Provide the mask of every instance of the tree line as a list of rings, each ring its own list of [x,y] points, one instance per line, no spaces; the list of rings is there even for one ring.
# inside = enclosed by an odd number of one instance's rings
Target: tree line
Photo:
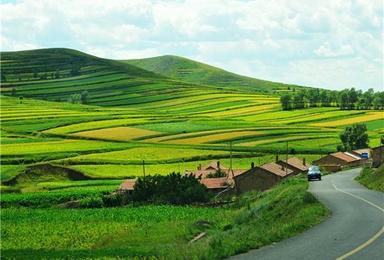
[[[368,110],[372,109],[377,110],[384,110],[384,91],[379,91],[375,92],[372,88],[366,91],[356,90],[355,88],[347,89],[340,91],[336,91],[312,88],[310,89],[300,90],[298,91],[294,90],[288,93],[281,95],[280,100],[283,110],[301,109],[309,107],[338,107],[342,110]]]

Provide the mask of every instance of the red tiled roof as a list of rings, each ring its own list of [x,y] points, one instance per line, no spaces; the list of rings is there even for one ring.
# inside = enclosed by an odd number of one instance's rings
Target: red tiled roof
[[[217,165],[219,161],[211,161],[209,164],[201,168],[203,169],[200,170],[210,170],[208,169],[218,170],[218,169]],[[227,169],[227,168],[221,165],[220,164],[220,169],[223,170]]]
[[[188,172],[185,174],[191,174],[195,176],[196,178],[201,177],[202,179],[207,177],[207,175],[212,174],[213,174],[218,170],[214,170],[213,169],[209,170],[197,170],[193,172]],[[222,169],[220,170],[228,176],[228,178],[231,178],[235,176],[239,175],[247,170],[241,169],[233,169],[231,172],[230,169]],[[233,170],[233,174],[232,176],[232,172]]]
[[[287,162],[285,161],[287,160],[281,161],[287,163],[289,165],[293,166],[293,167],[298,169],[302,171],[306,171],[310,168],[306,165],[304,165],[302,160],[296,157],[291,157],[293,158],[289,158]]]
[[[273,163],[268,163],[261,166],[259,167],[271,173],[279,176],[284,177],[288,175],[293,173],[293,171],[282,166],[276,163],[272,162]]]
[[[128,180],[124,180],[122,184],[120,185],[119,190],[134,190],[134,186],[136,182],[136,179],[126,179]]]
[[[338,152],[330,154],[332,156],[340,159],[347,162],[353,162],[361,159],[356,157],[355,157],[351,155],[349,155],[346,153],[341,152]]]
[[[209,189],[219,189],[223,188],[223,189],[228,187],[229,186],[227,182],[227,178],[225,177],[222,177],[218,178],[208,178],[202,179],[199,181]]]

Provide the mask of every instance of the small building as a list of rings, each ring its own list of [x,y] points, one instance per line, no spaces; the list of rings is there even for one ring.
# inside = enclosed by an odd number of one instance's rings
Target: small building
[[[134,190],[134,186],[136,182],[136,179],[128,179],[124,180],[121,184],[118,189],[119,192],[127,192],[129,193],[133,191]]]
[[[374,167],[378,167],[384,163],[384,145],[379,146],[374,148],[372,148],[372,166]]]
[[[265,164],[259,167],[254,167],[252,163],[251,169],[240,174],[235,176],[234,177],[235,188],[237,193],[241,193],[253,190],[257,190],[262,191],[266,190],[277,184],[280,180],[289,176],[293,175],[293,171],[288,168],[273,162],[271,163]]]
[[[216,193],[218,193],[230,187],[230,183],[229,185],[228,180],[226,177],[222,177],[218,178],[205,178],[200,180],[200,184],[201,183],[206,186],[209,191]]]
[[[230,169],[222,165],[221,165],[220,161],[212,161],[207,165],[202,167],[201,165],[198,166],[196,171],[192,171],[188,172],[187,170],[186,174],[191,174],[198,178],[204,179],[208,177],[210,179],[209,175],[213,175],[219,172],[223,173],[227,177],[231,179],[235,176],[242,173],[247,170],[241,169]]]
[[[361,165],[364,160],[361,159],[361,157],[351,152],[335,152],[337,153],[332,153],[319,159],[319,160],[314,161],[313,164],[320,166],[324,168],[329,171],[336,171],[340,170],[344,167],[352,167]]]
[[[305,159],[302,160],[296,157],[292,157],[287,160],[280,160],[277,162],[278,164],[288,168],[288,169],[292,170],[294,175],[296,175],[300,173],[305,173],[307,172],[309,168],[306,164],[306,163]]]

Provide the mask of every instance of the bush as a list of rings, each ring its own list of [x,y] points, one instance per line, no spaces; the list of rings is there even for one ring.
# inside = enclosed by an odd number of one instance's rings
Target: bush
[[[104,206],[107,207],[115,207],[122,206],[126,204],[128,198],[128,194],[122,193],[115,193],[113,194],[107,195],[102,198]]]
[[[197,202],[207,202],[210,197],[206,187],[202,184],[193,176],[181,176],[180,173],[172,173],[166,176],[159,175],[140,177],[136,182],[135,187],[132,193],[132,200],[139,202],[153,202],[177,204],[187,204]]]
[[[104,206],[103,200],[102,197],[89,197],[79,200],[79,206],[82,208],[100,208]]]

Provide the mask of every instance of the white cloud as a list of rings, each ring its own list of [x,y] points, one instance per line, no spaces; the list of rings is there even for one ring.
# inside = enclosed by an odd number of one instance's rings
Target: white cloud
[[[327,42],[326,42],[314,51],[318,56],[323,57],[329,57],[327,58],[334,57],[347,56],[353,54],[354,52],[353,48],[350,45],[346,44],[341,45],[340,47],[336,49],[331,47],[329,43]]]
[[[1,50],[15,50],[45,47],[67,47],[74,48],[104,57],[117,58],[136,58],[167,54],[173,54],[195,58],[214,65],[222,66],[226,69],[248,75],[278,81],[295,82],[308,85],[323,85],[324,81],[334,82],[333,71],[325,69],[326,66],[337,70],[339,75],[350,75],[338,78],[332,87],[348,85],[354,80],[356,86],[382,88],[383,46],[383,8],[381,0],[313,0],[309,1],[293,0],[251,0],[247,1],[227,0],[185,0],[173,1],[151,0],[93,0],[19,0],[0,4],[1,12]],[[322,77],[304,77],[304,73],[313,73],[303,69],[310,64],[319,67]],[[365,67],[355,74],[356,66],[347,66],[352,60]],[[302,71],[303,75],[294,75]]]

